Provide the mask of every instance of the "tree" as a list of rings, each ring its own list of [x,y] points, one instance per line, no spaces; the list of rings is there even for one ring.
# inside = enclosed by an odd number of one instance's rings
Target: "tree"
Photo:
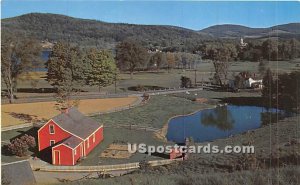
[[[192,84],[191,79],[185,76],[182,76],[181,79],[181,87],[184,88],[190,88]]]
[[[11,143],[7,145],[9,151],[14,155],[20,156],[21,157],[26,155],[28,151],[28,149],[33,148],[36,146],[35,138],[26,134],[20,138],[18,138],[14,139]]]
[[[262,44],[262,50],[263,58],[267,60],[278,60],[278,41],[273,40],[269,39],[265,41]]]
[[[230,65],[229,60],[234,59],[237,57],[237,51],[235,46],[231,44],[223,44],[219,45],[205,45],[201,47],[202,51],[203,54],[204,52],[204,56],[203,58],[212,60],[215,71],[215,73],[214,77],[218,83],[219,85],[224,86],[227,80],[229,67]]]
[[[264,61],[260,61],[258,67],[259,74],[262,76],[264,76],[264,75],[268,68],[268,63],[267,63]]]
[[[75,93],[80,93],[81,87],[84,83],[84,69],[86,66],[83,62],[82,52],[80,51],[78,47],[73,47],[69,44],[61,42],[57,42],[59,43],[55,44],[50,54],[49,59],[46,63],[46,68],[48,69],[47,74],[47,80],[56,90],[56,96],[58,104],[58,109],[67,108],[76,105],[78,101],[72,101],[71,96]]]
[[[161,52],[157,52],[153,54],[150,58],[148,66],[151,67],[155,66],[158,70],[159,69],[165,65],[167,63],[166,58],[166,57],[165,53]]]
[[[167,62],[167,67],[169,73],[170,71],[170,69],[174,67],[175,63],[175,57],[173,53],[167,52],[166,56]]]
[[[262,96],[268,103],[269,107],[273,107],[278,106],[281,108],[291,111],[299,111],[300,99],[299,100],[300,84],[300,73],[299,71],[295,71],[290,73],[285,73],[278,75],[278,79],[273,79],[272,74],[273,73],[269,70],[268,69],[263,79],[263,83],[264,87],[262,92]]]
[[[1,48],[1,75],[4,82],[6,86],[8,94],[9,102],[12,103],[14,102],[15,93],[17,88],[17,83],[18,77],[22,74],[30,71],[37,66],[40,60],[41,52],[41,48],[39,44],[34,40],[27,39],[23,40],[17,40],[11,37],[4,37],[2,41]]]
[[[126,70],[130,72],[131,78],[133,78],[133,72],[139,67],[143,67],[146,63],[148,55],[147,50],[141,45],[137,42],[132,40],[126,40],[117,45],[116,52],[117,66],[118,66],[120,70],[126,71]]]
[[[99,90],[103,87],[110,85],[114,82],[117,73],[116,66],[114,59],[111,53],[107,51],[103,50],[90,49],[86,54],[84,58],[84,62],[87,67],[84,70],[86,83],[91,86],[98,86]]]
[[[267,69],[263,78],[263,84],[262,97],[267,100],[271,99],[271,100],[273,99],[273,95],[274,89],[276,89],[274,85],[273,76],[272,71],[269,69]]]

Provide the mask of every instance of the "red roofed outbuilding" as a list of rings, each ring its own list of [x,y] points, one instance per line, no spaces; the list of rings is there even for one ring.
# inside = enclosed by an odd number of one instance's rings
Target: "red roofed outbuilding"
[[[103,139],[103,126],[92,119],[84,115],[75,108],[67,109],[62,113],[49,120],[49,121],[38,130],[38,148],[40,152],[50,147],[51,148],[52,164],[55,165],[75,165],[80,158],[88,155]]]

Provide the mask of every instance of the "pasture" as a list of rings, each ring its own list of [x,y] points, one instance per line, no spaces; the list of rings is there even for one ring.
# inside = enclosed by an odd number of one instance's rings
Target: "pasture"
[[[186,76],[191,78],[193,84],[195,80],[195,73],[194,69],[189,70],[189,69],[184,70],[180,69],[173,69],[168,73],[166,70],[162,69],[157,71],[145,71],[135,72],[132,80],[129,73],[123,73],[119,74],[115,89],[115,84],[105,87],[101,89],[100,93],[114,93],[116,89],[116,93],[127,92],[131,92],[133,87],[140,85],[145,86],[153,86],[159,88],[172,88],[180,86],[180,80],[181,76]],[[53,95],[53,90],[50,84],[46,80],[46,72],[30,72],[32,73],[25,74],[20,77],[18,81],[18,92],[16,93],[17,97],[24,97],[47,96]],[[296,70],[300,70],[300,59],[297,59],[293,61],[267,61],[268,66],[272,71],[280,73],[293,71]],[[207,61],[203,61],[196,64],[196,82],[207,81],[213,77],[214,71],[212,62]],[[255,73],[258,73],[258,62],[241,62],[237,61],[231,63],[229,71],[230,74],[237,74],[242,71],[247,71]],[[88,92],[98,92],[98,87],[92,86],[82,86],[83,93]],[[2,89],[6,88],[4,83],[2,81]],[[229,75],[230,78],[232,75]]]
[[[2,114],[1,121],[1,126],[3,127],[20,124],[31,122],[35,122],[44,121],[60,113],[55,108],[56,102],[52,101],[53,102],[40,102],[32,103],[12,104],[8,104],[2,105],[1,114]],[[107,111],[112,110],[115,108],[127,106],[137,101],[137,97],[127,97],[125,98],[118,98],[96,99],[89,99],[81,100],[80,99],[78,109],[85,114],[88,114]]]

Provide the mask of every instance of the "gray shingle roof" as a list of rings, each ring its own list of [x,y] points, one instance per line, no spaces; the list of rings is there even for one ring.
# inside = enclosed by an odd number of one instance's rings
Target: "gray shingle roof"
[[[79,145],[79,144],[83,141],[78,138],[78,137],[72,136],[68,138],[62,142],[64,144],[74,149],[75,147]]]
[[[89,136],[97,129],[101,126],[101,125],[94,120],[84,115],[75,108],[74,107],[69,109],[67,113],[62,113],[52,118],[52,120],[64,129],[79,137],[83,139],[85,139]]]
[[[8,164],[5,164],[1,166],[2,168],[2,182],[5,183],[12,185],[31,185],[36,183],[36,181],[30,165],[28,161],[19,161],[21,162],[16,162]]]

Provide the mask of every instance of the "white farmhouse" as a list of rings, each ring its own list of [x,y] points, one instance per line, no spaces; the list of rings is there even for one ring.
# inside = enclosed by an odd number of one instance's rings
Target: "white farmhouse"
[[[262,84],[263,80],[261,79],[256,80],[252,78],[248,78],[248,79],[244,81],[244,84],[245,88],[257,88],[262,89]]]

